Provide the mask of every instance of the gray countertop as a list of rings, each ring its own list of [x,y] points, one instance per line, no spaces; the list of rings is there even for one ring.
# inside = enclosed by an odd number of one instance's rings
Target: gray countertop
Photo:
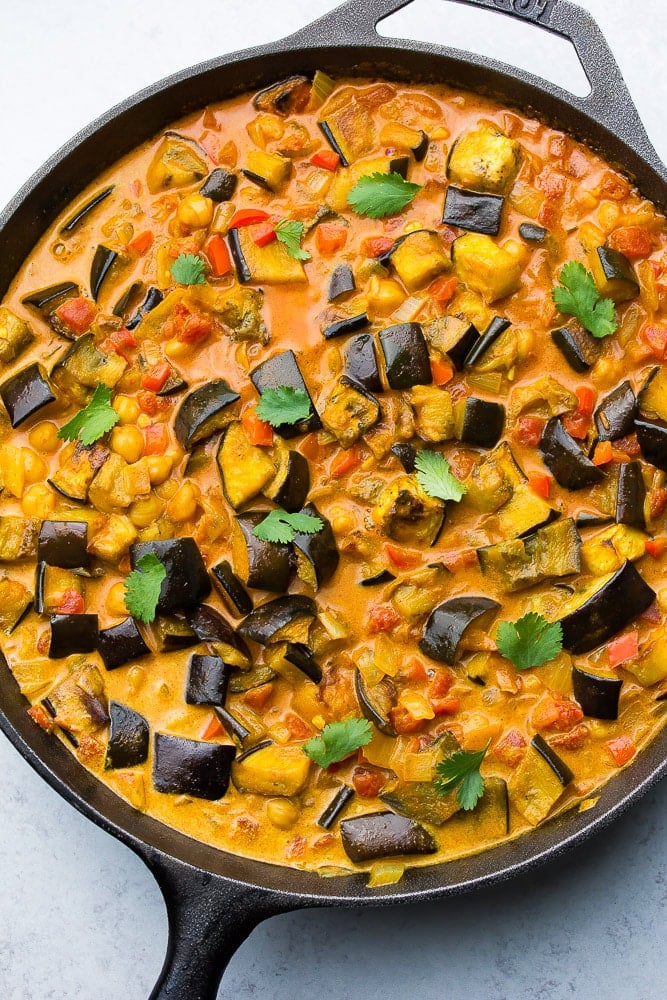
[[[662,1000],[666,994],[664,944],[667,929],[665,847],[667,800],[664,783],[604,833],[538,873],[476,894],[431,904],[384,910],[309,911],[273,918],[259,927],[239,950],[228,969],[221,994],[237,998],[391,1000],[395,998],[479,1000],[589,1000]],[[0,996],[5,1000],[91,1000],[145,1000],[162,964],[167,934],[165,910],[153,878],[133,854],[74,811],[44,784],[0,735],[0,795],[4,804],[0,835]],[[337,5],[329,0],[201,0],[190,8],[175,0],[95,0],[32,0],[12,5],[3,0],[0,64],[2,140],[0,147],[0,204],[4,204],[30,173],[70,135],[124,96],[173,71],[217,54],[281,37]],[[484,52],[539,72],[544,65],[561,85],[573,78],[574,57],[568,46],[528,26],[438,0],[419,0],[394,18],[393,34],[443,41]],[[659,154],[667,160],[665,48],[667,7],[661,0],[643,0],[632,7],[625,0],[589,0],[586,4],[604,31]]]

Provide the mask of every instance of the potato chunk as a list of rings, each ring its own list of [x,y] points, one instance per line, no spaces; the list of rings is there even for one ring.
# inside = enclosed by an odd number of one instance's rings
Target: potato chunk
[[[258,750],[232,765],[232,779],[234,784],[240,791],[272,796],[296,796],[303,788],[307,780],[310,767],[310,759],[303,753],[301,745],[286,745],[282,746],[273,744]]]
[[[472,233],[468,233],[456,239],[452,247],[454,264],[457,276],[471,288],[479,293],[488,303],[504,297],[517,290],[522,271],[522,263],[518,256],[496,243],[489,236]]]
[[[426,230],[418,230],[401,239],[391,255],[391,264],[408,291],[413,292],[422,288],[451,266],[450,261],[445,253],[442,241],[437,233]]]
[[[488,193],[505,194],[514,182],[521,162],[521,147],[517,142],[491,127],[485,126],[460,137],[453,146],[449,159],[448,172],[449,179],[462,187]]]
[[[432,386],[414,386],[411,390],[411,401],[415,414],[415,428],[420,437],[427,441],[440,442],[451,439],[454,435],[454,415],[451,397],[445,390]]]

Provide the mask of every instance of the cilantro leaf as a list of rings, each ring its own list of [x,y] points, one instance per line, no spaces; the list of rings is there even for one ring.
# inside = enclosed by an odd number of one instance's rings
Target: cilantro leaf
[[[562,627],[559,622],[549,623],[538,613],[530,612],[522,617],[516,622],[500,622],[496,639],[498,651],[512,662],[517,669],[522,670],[542,665],[555,657],[561,652],[563,638]]]
[[[91,445],[114,427],[120,418],[111,405],[111,389],[99,382],[94,393],[87,405],[82,409],[69,421],[60,428],[57,434],[58,438],[70,441],[78,440],[84,445]]]
[[[273,509],[253,530],[253,534],[261,540],[276,543],[287,543],[293,541],[296,533],[313,534],[322,530],[324,523],[320,518],[312,515],[300,513],[288,513],[281,509]]]
[[[129,573],[125,581],[125,603],[128,610],[134,617],[145,623],[150,623],[155,619],[157,606],[163,581],[167,575],[165,567],[153,553],[147,553],[140,558],[137,563],[137,568]]]
[[[592,274],[580,262],[569,261],[562,268],[559,276],[560,286],[552,288],[552,297],[555,304],[562,313],[573,315],[595,338],[602,338],[614,333],[617,327],[613,300],[600,296]]]
[[[404,180],[399,173],[375,173],[361,177],[347,195],[347,202],[356,214],[368,216],[370,218],[380,218],[399,213],[410,203],[421,189],[421,186]]]
[[[425,448],[417,456],[415,460],[416,477],[419,483],[429,496],[446,501],[452,500],[458,502],[466,492],[466,487],[454,476],[446,459],[438,453]]]
[[[294,424],[309,417],[311,410],[311,405],[307,392],[301,389],[296,389],[286,386],[280,386],[275,389],[267,389],[262,392],[256,408],[257,415],[260,419],[269,422],[273,428],[288,424]]]
[[[458,802],[464,810],[469,811],[475,808],[484,791],[484,780],[480,773],[480,766],[490,746],[490,740],[481,751],[471,751],[459,750],[455,752],[436,766],[436,777],[434,782],[436,790],[441,796],[456,789]]]
[[[304,753],[320,767],[325,768],[342,760],[370,742],[372,738],[371,724],[368,720],[355,717],[325,725],[320,734],[309,739],[302,747]]]
[[[171,266],[171,275],[177,283],[184,285],[192,285],[205,284],[204,271],[205,267],[203,259],[195,254],[188,253],[184,254],[180,254]]]
[[[292,220],[282,219],[275,227],[275,232],[277,240],[285,246],[290,256],[298,260],[306,261],[311,259],[311,254],[301,247],[301,242],[304,232],[304,223],[296,220]]]

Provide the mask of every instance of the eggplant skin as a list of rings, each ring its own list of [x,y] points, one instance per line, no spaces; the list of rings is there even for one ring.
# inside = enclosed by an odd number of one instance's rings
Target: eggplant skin
[[[489,598],[474,596],[466,596],[448,600],[437,606],[432,612],[426,624],[422,638],[419,643],[420,649],[428,656],[435,660],[451,665],[456,663],[460,642],[467,628],[474,622],[480,624],[500,609],[499,603]]]
[[[209,595],[211,588],[211,582],[199,549],[193,538],[185,536],[177,539],[163,540],[136,543],[130,546],[131,569],[135,570],[139,561],[145,554],[154,554],[166,569],[166,576],[163,581],[156,610],[159,613],[167,613],[172,611],[197,605]]]
[[[156,790],[163,793],[183,794],[210,800],[220,799],[226,794],[229,784],[232,762],[236,753],[235,746],[189,740],[164,734],[156,733],[154,741],[153,780]]]
[[[380,333],[380,340],[385,359],[387,382],[392,389],[408,389],[415,385],[432,384],[432,375],[427,344],[423,334],[421,325],[417,323],[404,323],[385,328]]]
[[[637,418],[634,424],[642,454],[646,461],[662,470],[667,472],[667,424],[660,421],[653,421],[642,418]]]
[[[612,441],[625,436],[633,432],[635,418],[637,414],[637,399],[630,383],[626,380],[606,396],[594,412],[594,419],[599,441]]]
[[[35,362],[4,381],[0,386],[0,396],[9,416],[12,428],[17,427],[36,413],[56,400],[56,396],[49,379],[41,364]]]
[[[89,653],[95,651],[98,646],[98,614],[55,614],[50,617],[51,629],[50,645],[48,654],[49,658],[56,659],[79,653]]]
[[[74,569],[90,566],[90,557],[87,551],[88,522],[44,520],[41,525],[38,543],[37,559],[50,565],[66,569]]]
[[[545,426],[539,446],[544,462],[559,484],[569,490],[577,490],[597,483],[605,479],[605,474],[600,467],[594,465],[562,425],[558,417],[552,417]]]
[[[100,630],[98,638],[98,650],[107,670],[113,670],[132,660],[148,655],[151,651],[145,642],[133,617],[129,616],[116,625]]]
[[[572,670],[572,677],[574,697],[581,707],[585,715],[592,718],[607,720],[614,720],[618,718],[619,699],[623,682],[621,678],[599,676],[583,670],[575,666]]]
[[[352,862],[358,863],[401,855],[422,855],[435,853],[439,847],[431,834],[417,822],[389,811],[361,815],[340,822],[340,826],[344,850]]]
[[[253,602],[239,579],[234,573],[230,564],[226,559],[212,568],[211,572],[213,576],[214,583],[233,613],[240,616],[249,614],[253,609]]]
[[[232,667],[223,662],[222,657],[210,655],[193,654],[190,659],[188,670],[185,699],[187,704],[207,705],[224,705]]]
[[[174,423],[174,433],[183,450],[190,450],[193,445],[211,436],[217,431],[222,429],[235,419],[237,414],[230,407],[239,400],[240,396],[229,385],[225,379],[215,379],[190,393],[183,401],[176,415]]]
[[[269,642],[274,634],[290,623],[294,618],[305,615],[316,617],[317,611],[315,603],[311,598],[301,595],[291,595],[271,600],[254,609],[238,626],[239,633],[245,638],[263,645]]]
[[[146,719],[134,710],[118,702],[111,701],[109,705],[110,729],[104,765],[105,769],[112,769],[138,766],[147,760],[149,749],[149,728]]]
[[[622,630],[629,622],[648,608],[656,598],[656,594],[642,578],[631,562],[627,561],[613,576],[578,608],[560,620],[563,633],[563,646],[568,652],[577,654],[587,652],[600,645]]]
[[[200,604],[194,608],[186,610],[186,616],[187,622],[199,641],[225,645],[235,649],[250,662],[251,658],[249,650],[244,641],[236,632],[232,625],[214,608],[205,604]]]

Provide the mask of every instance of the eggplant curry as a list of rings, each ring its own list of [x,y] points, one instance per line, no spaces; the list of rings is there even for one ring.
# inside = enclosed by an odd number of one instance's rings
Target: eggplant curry
[[[48,229],[0,304],[0,613],[3,685],[18,683],[34,723],[66,742],[80,762],[138,810],[225,851],[330,875],[366,870],[371,886],[395,882],[407,865],[445,862],[523,834],[564,810],[595,808],[600,787],[658,733],[667,711],[667,229],[663,215],[616,170],[571,137],[485,99],[443,87],[333,80],[318,71],[206,109],[146,143],[102,176]]]

